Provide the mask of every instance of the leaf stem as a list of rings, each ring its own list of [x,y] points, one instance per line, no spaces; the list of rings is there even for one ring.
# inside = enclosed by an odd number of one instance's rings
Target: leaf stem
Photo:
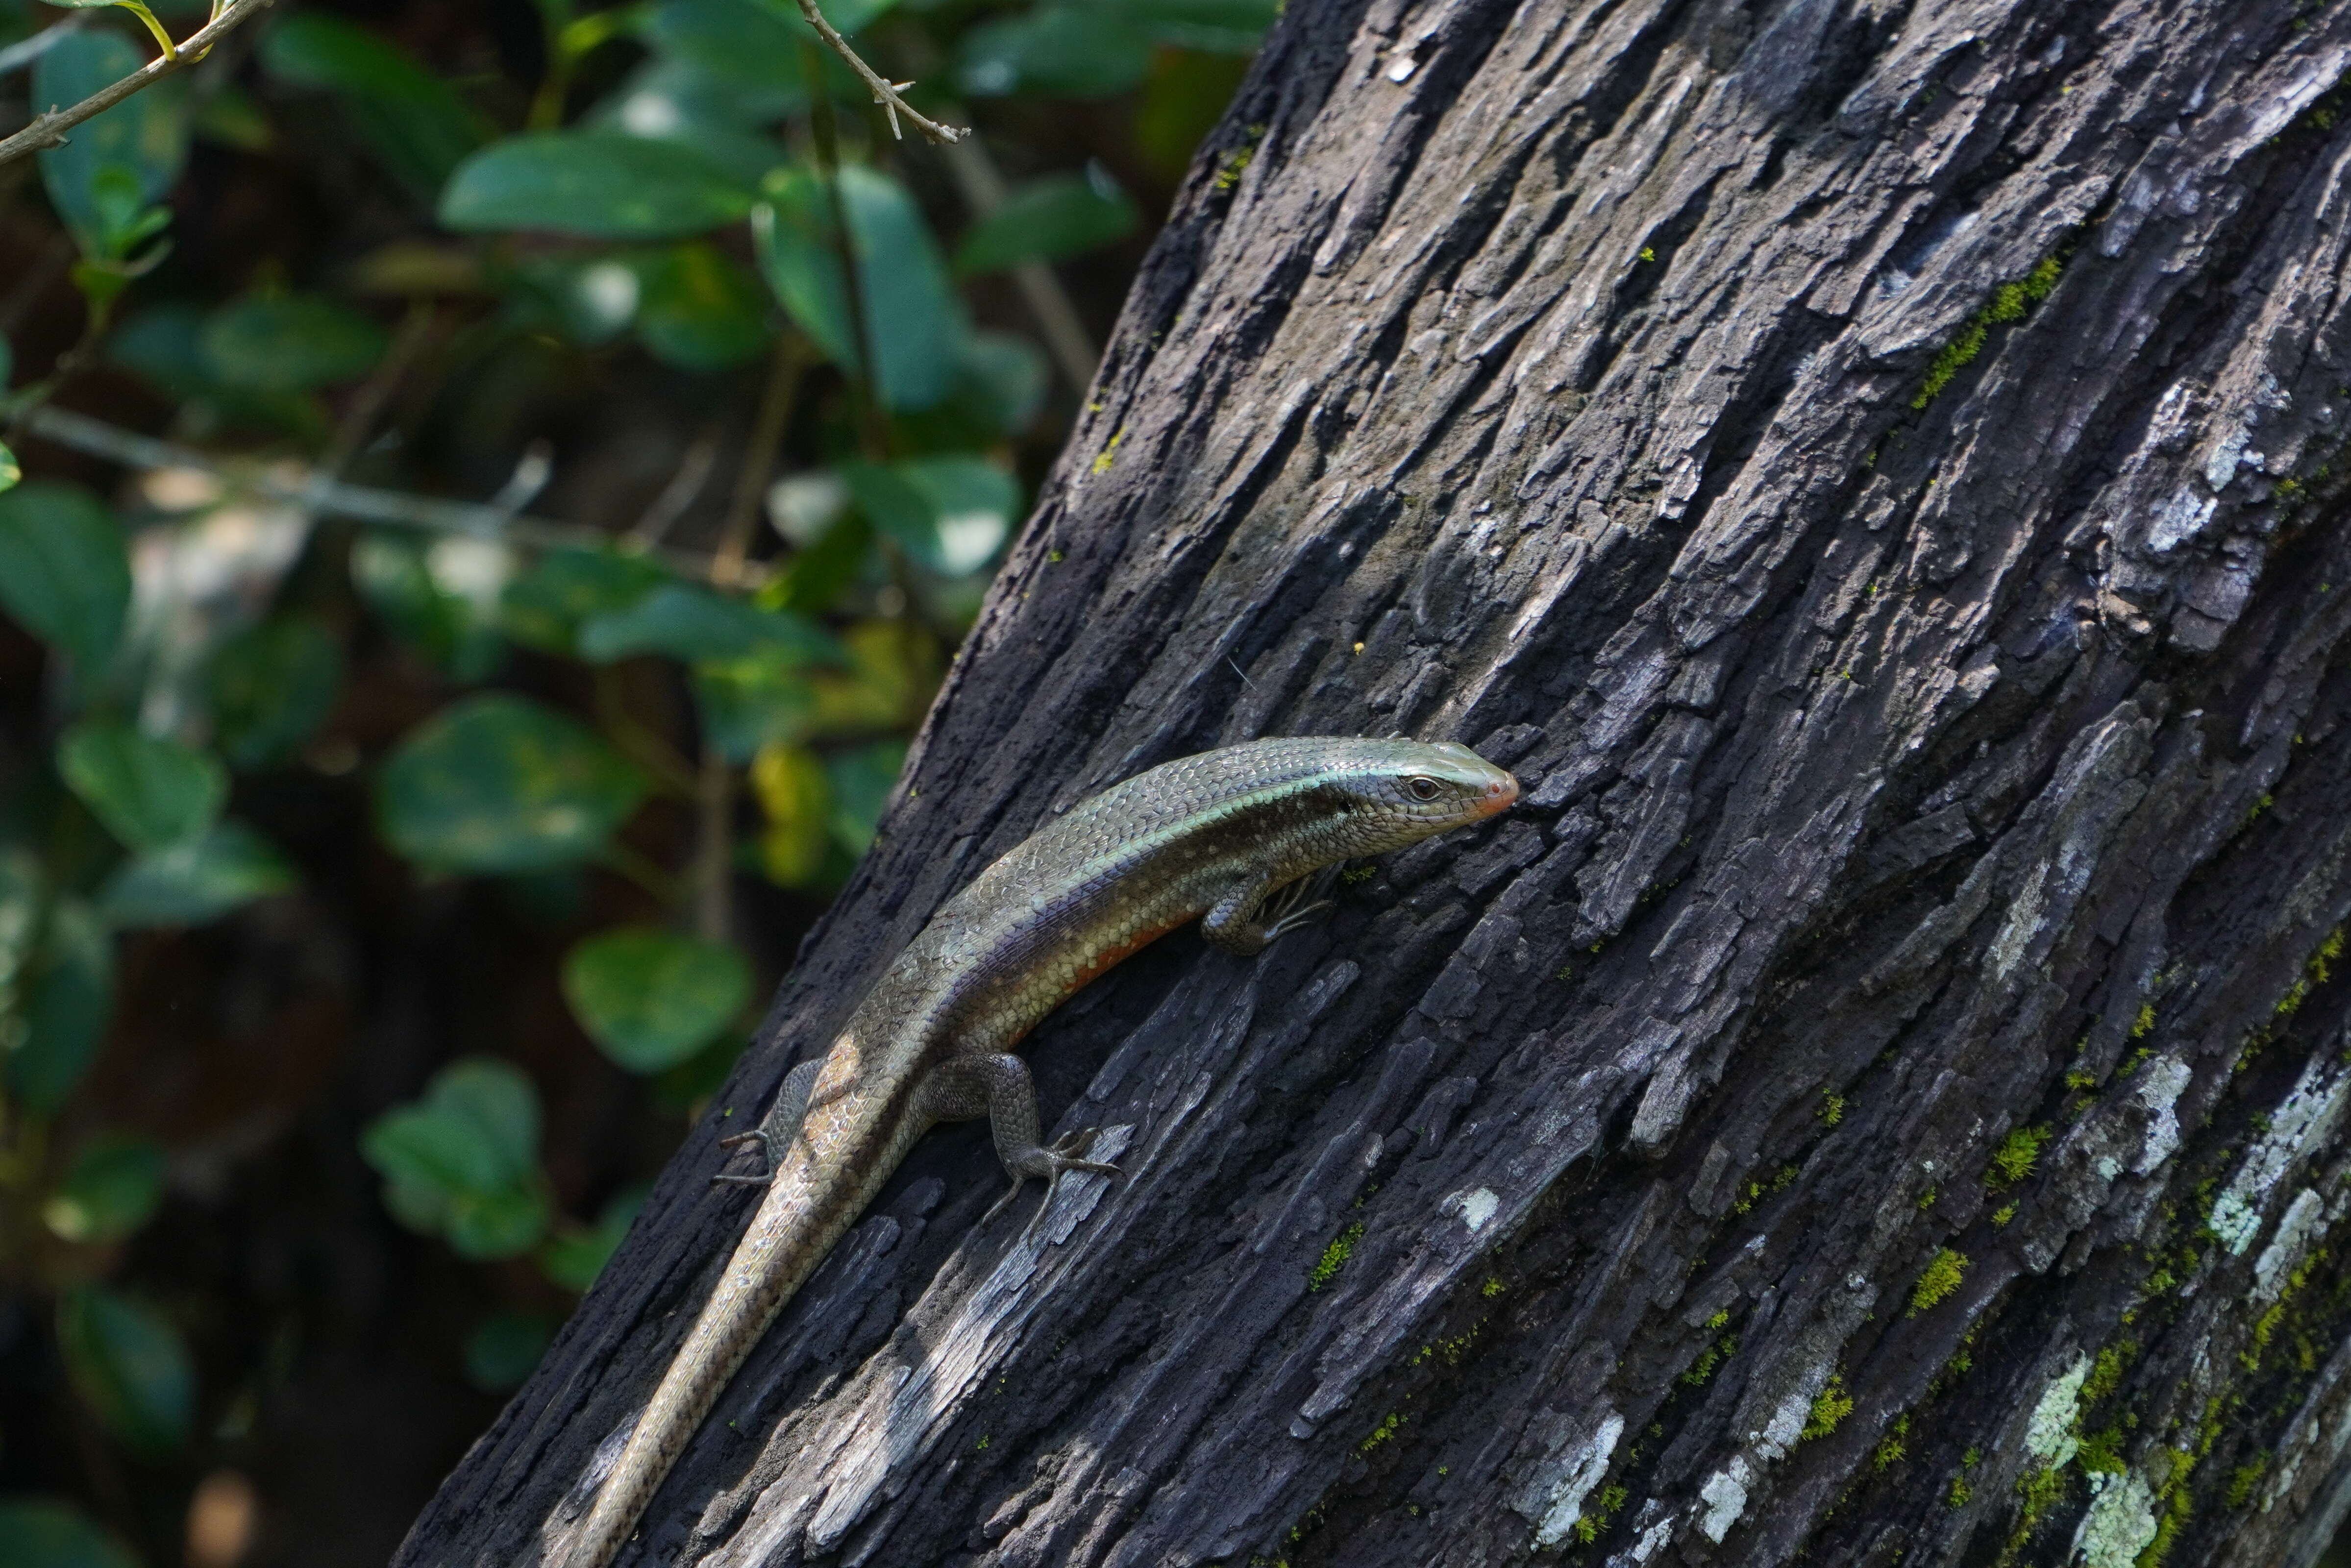
[[[255,13],[271,4],[273,0],[232,0],[206,25],[171,52],[68,109],[48,109],[15,134],[0,141],[0,166],[66,142],[65,131],[90,119],[162,78],[202,59],[217,39]]]

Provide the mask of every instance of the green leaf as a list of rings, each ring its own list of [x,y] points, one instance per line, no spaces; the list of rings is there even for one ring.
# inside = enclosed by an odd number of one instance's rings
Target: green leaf
[[[544,231],[609,239],[665,239],[690,235],[735,222],[751,210],[755,193],[718,164],[683,143],[594,130],[523,134],[496,142],[460,164],[443,193],[438,214],[443,225],[462,232]]]
[[[642,257],[636,269],[643,289],[635,321],[639,338],[656,359],[686,371],[709,371],[730,368],[758,356],[769,341],[768,302],[757,277],[733,259],[709,245],[694,242]]]
[[[490,1058],[466,1058],[440,1071],[419,1101],[392,1110],[370,1124],[361,1135],[361,1155],[387,1180],[386,1203],[402,1222],[423,1232],[442,1234],[464,1256],[484,1258],[516,1256],[537,1244],[552,1215],[537,1164],[540,1113],[536,1090],[518,1068]]]
[[[359,377],[379,361],[388,344],[387,335],[373,320],[317,296],[254,294],[213,311],[205,321],[198,342],[206,362],[220,384],[244,391],[268,392],[302,391]]]
[[[293,755],[308,740],[334,706],[342,677],[341,644],[319,621],[292,615],[261,622],[229,639],[214,653],[205,674],[208,703],[217,745],[234,767],[250,769],[276,764]]]
[[[634,1186],[621,1192],[608,1203],[593,1227],[572,1227],[547,1241],[538,1257],[543,1272],[559,1287],[576,1292],[586,1292],[609,1260],[644,1203],[649,1188]]]
[[[479,681],[496,669],[502,649],[496,623],[505,586],[505,548],[489,541],[462,537],[444,538],[427,547],[409,538],[375,532],[362,537],[353,546],[350,561],[353,582],[364,601],[404,640],[458,681]]]
[[[18,461],[12,451],[4,443],[0,443],[0,492],[7,491],[16,486],[21,480],[22,471]]]
[[[624,1069],[642,1073],[657,1071],[689,1057],[729,1025],[747,1001],[752,982],[747,964],[733,948],[650,927],[627,927],[601,934],[576,945],[565,960],[561,986],[576,1017],[603,1052]]]
[[[858,462],[844,463],[840,468],[862,510],[883,534],[892,538],[925,570],[955,579],[977,571],[993,559],[1007,540],[1020,504],[1019,485],[1010,475],[979,458],[946,456],[906,460],[886,465]]]
[[[84,674],[93,674],[112,656],[130,602],[131,582],[127,550],[121,531],[104,504],[78,486],[36,481],[0,494],[0,607],[27,630],[72,656]]]
[[[95,214],[93,254],[110,259],[125,258],[169,225],[172,214],[168,208],[146,204],[137,175],[127,167],[111,163],[98,170],[91,179],[90,197]],[[115,285],[107,293],[116,292],[129,279],[117,274]],[[87,294],[91,287],[86,281],[82,284]]]
[[[747,80],[725,78],[683,56],[661,55],[642,64],[589,114],[586,123],[651,139],[750,138],[761,128],[804,110],[809,100],[804,78],[795,60],[789,74]],[[747,46],[739,57],[749,57]]]
[[[270,391],[234,387],[222,381],[203,343],[211,315],[190,304],[166,303],[136,312],[109,337],[107,358],[141,375],[174,399],[199,405],[184,412],[187,419],[211,425],[232,422],[311,443],[324,442],[329,434],[319,401],[307,391]]]
[[[1140,217],[1134,202],[1099,163],[1090,163],[1084,174],[1059,174],[1027,183],[1012,191],[1003,205],[967,230],[956,251],[956,268],[966,275],[1001,270],[1029,260],[1051,260],[1077,255],[1120,239],[1138,227]]]
[[[228,784],[226,770],[216,758],[173,740],[147,736],[126,724],[87,720],[70,727],[58,742],[57,762],[63,779],[118,840],[136,851],[158,851],[195,839],[213,824],[225,801]]]
[[[50,909],[41,942],[23,981],[22,1021],[26,1029],[20,1042],[5,1058],[7,1087],[27,1112],[50,1116],[62,1107],[97,1052],[110,1020],[113,994],[113,946],[108,929],[87,902],[61,897]]]
[[[646,42],[664,57],[685,63],[715,83],[729,88],[755,90],[803,83],[800,42],[816,37],[798,17],[758,0],[667,0],[651,10],[642,29]]]
[[[232,82],[214,85],[195,104],[191,127],[195,137],[246,153],[268,153],[278,144],[274,126],[253,96]]]
[[[202,394],[215,385],[212,369],[200,344],[205,313],[191,304],[170,302],[147,308],[129,317],[111,333],[107,345],[107,359],[133,371],[176,399],[186,400]]]
[[[643,799],[648,787],[644,775],[578,722],[522,697],[491,692],[459,701],[413,730],[381,772],[376,791],[379,826],[397,852],[429,867],[462,872],[499,873],[546,870],[592,860]]]
[[[967,350],[952,402],[976,423],[986,435],[1011,437],[1025,434],[1041,412],[1050,379],[1045,355],[1026,337],[983,329],[974,333]]]
[[[553,1218],[553,1206],[540,1183],[493,1192],[459,1194],[452,1200],[444,1232],[453,1249],[465,1258],[485,1260],[518,1257],[538,1245]]]
[[[703,662],[693,666],[693,684],[705,741],[731,762],[743,763],[769,741],[800,738],[819,716],[818,700],[808,678],[808,661],[772,644],[737,660]]]
[[[1280,0],[1121,0],[1120,12],[1155,42],[1206,53],[1243,56],[1254,53],[1280,14]]]
[[[580,628],[579,654],[590,662],[605,663],[639,653],[661,653],[689,663],[736,660],[769,647],[801,663],[842,661],[845,656],[837,643],[813,622],[799,615],[766,611],[705,589],[674,582],[662,586],[629,608],[598,614]]]
[[[0,1053],[16,1047],[18,1042],[8,1039],[10,1015],[17,1010],[19,988],[27,974],[41,935],[47,882],[40,861],[28,848],[14,843],[0,843]]]
[[[243,823],[223,821],[198,839],[141,855],[119,869],[109,880],[99,901],[99,912],[112,925],[123,929],[203,925],[255,900],[291,890],[299,882],[296,872],[263,837]]]
[[[337,94],[355,132],[379,163],[414,195],[429,202],[464,159],[489,138],[493,131],[448,82],[425,69],[402,50],[367,29],[313,11],[284,17],[266,36],[259,53],[266,69],[284,81]]]
[[[193,1411],[195,1379],[192,1360],[177,1328],[156,1309],[100,1286],[83,1286],[68,1291],[57,1305],[57,1338],[73,1387],[105,1427],[134,1449],[157,1454],[180,1447],[187,1438]]]
[[[878,367],[876,395],[886,406],[901,412],[930,408],[953,391],[967,331],[960,302],[919,208],[903,185],[873,170],[849,166],[839,172],[840,193],[855,254],[869,340]],[[751,216],[762,271],[788,312],[835,363],[852,370],[862,364],[827,192],[819,173],[795,169],[769,179],[768,198]]]
[[[88,254],[103,254],[100,236],[108,225],[99,207],[100,175],[108,169],[122,170],[139,207],[160,201],[178,181],[189,144],[184,76],[165,78],[74,129],[66,145],[38,154],[44,183],[52,204]],[[71,106],[148,63],[140,50],[116,32],[84,27],[43,52],[33,72],[32,100],[42,105]]]
[[[140,1568],[139,1559],[117,1540],[68,1503],[23,1497],[0,1500],[0,1568]]]
[[[103,1136],[84,1146],[43,1208],[43,1217],[50,1231],[63,1240],[79,1245],[102,1245],[122,1240],[151,1219],[162,1198],[166,1165],[161,1149],[142,1139]]]
[[[509,319],[525,329],[549,330],[581,347],[595,347],[615,340],[634,321],[643,293],[639,269],[615,256],[547,255],[523,257],[506,282]]]
[[[798,68],[786,77],[743,83],[719,81],[687,59],[670,57],[647,60],[581,121],[581,127],[607,130],[652,140],[685,143],[737,180],[754,187],[768,171],[788,161],[788,152],[762,128],[807,107],[807,95]]]
[[[1150,61],[1151,37],[1144,29],[1110,10],[1049,4],[1021,15],[969,27],[961,37],[956,77],[963,90],[973,97],[1000,97],[1018,93],[1082,99],[1104,98],[1126,91],[1142,81]]]
[[[575,653],[581,624],[596,617],[628,608],[673,579],[664,570],[643,558],[612,551],[564,549],[548,551],[534,566],[507,584],[502,598],[502,615],[507,631],[515,640],[544,652],[568,655]]]
[[[840,594],[863,572],[872,550],[873,529],[863,517],[852,512],[834,522],[811,543],[792,554],[783,570],[760,593],[758,600],[763,606],[815,614],[832,608]]]
[[[803,45],[818,45],[817,36],[789,0],[665,0],[648,14],[642,30],[646,42],[668,60],[688,65],[715,82],[742,90],[772,92],[788,83],[805,91]],[[896,0],[834,0],[819,7],[836,30],[852,37],[892,7]],[[804,107],[804,96],[785,112]],[[835,80],[847,86],[845,73]]]
[[[882,813],[904,762],[907,747],[904,740],[887,740],[840,753],[828,759],[825,768],[831,787],[831,809],[828,825],[834,838],[852,858],[862,856],[873,842]]]
[[[466,1378],[477,1388],[491,1394],[507,1394],[521,1386],[535,1369],[553,1338],[556,1324],[542,1314],[507,1312],[491,1314],[468,1333],[463,1351]]]

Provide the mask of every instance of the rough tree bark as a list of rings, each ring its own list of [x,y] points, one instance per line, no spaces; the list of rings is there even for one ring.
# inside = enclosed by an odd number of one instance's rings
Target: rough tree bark
[[[2329,96],[2351,65],[2351,8],[2274,1],[1294,0],[1139,279],[1081,428],[935,708],[875,852],[810,949],[722,1104],[739,1126],[947,894],[1051,810],[1150,762],[1266,732],[1458,737],[1521,772],[1525,804],[1479,836],[1428,844],[1347,883],[1333,918],[1248,963],[1174,936],[1064,1009],[1034,1041],[1049,1115],[1112,1129],[1128,1179],[1073,1187],[1040,1255],[970,1226],[1001,1181],[977,1128],[936,1134],[758,1352],[662,1494],[630,1563],[1014,1564],[1662,1563],[2307,1563],[2351,1497],[2351,1260],[2329,1233],[2351,1199],[2341,1128],[2351,987],[2327,971],[2351,906],[2351,517],[2332,472],[2346,436],[2351,136]],[[704,1296],[751,1199],[712,1196],[714,1113],[546,1363],[415,1527],[403,1563],[525,1564],[559,1538]]]

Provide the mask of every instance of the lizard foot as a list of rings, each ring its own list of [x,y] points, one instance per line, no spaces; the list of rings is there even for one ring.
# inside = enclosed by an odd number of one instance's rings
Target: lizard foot
[[[1006,1161],[1011,1184],[979,1222],[983,1228],[1015,1200],[1029,1176],[1042,1177],[1047,1183],[1046,1197],[1022,1234],[1024,1240],[1051,1207],[1051,1201],[1061,1176],[1074,1171],[1114,1176],[1122,1174],[1117,1166],[1081,1158],[1098,1135],[1098,1129],[1087,1128],[1074,1131],[1048,1146],[1032,1147]]]
[[[757,1175],[718,1174],[709,1178],[711,1186],[728,1184],[765,1186],[772,1182],[775,1166],[775,1155],[773,1143],[768,1134],[759,1128],[717,1140],[718,1147],[730,1149],[752,1143],[758,1144],[767,1169]]]
[[[1337,863],[1290,883],[1276,892],[1259,910],[1258,917],[1264,927],[1264,937],[1268,945],[1282,935],[1312,922],[1332,907],[1334,902],[1327,895],[1334,883],[1339,868]]]

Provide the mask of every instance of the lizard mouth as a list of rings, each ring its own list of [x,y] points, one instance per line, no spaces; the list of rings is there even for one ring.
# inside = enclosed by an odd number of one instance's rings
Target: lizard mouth
[[[1473,821],[1482,821],[1498,814],[1515,803],[1519,797],[1520,787],[1515,776],[1502,771],[1499,776],[1488,783],[1482,794],[1472,805]]]

